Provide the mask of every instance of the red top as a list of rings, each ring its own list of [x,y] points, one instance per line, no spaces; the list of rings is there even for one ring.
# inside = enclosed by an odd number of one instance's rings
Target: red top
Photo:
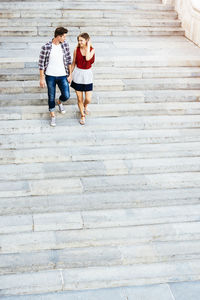
[[[88,69],[92,67],[90,66],[94,63],[95,59],[95,53],[93,56],[89,61],[86,60],[86,56],[84,56],[81,54],[80,47],[77,47],[76,56],[76,60],[75,62],[78,68],[83,69]],[[90,47],[90,51],[94,48]]]

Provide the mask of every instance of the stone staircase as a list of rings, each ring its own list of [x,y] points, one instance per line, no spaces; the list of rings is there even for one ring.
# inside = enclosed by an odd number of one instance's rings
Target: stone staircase
[[[200,221],[199,217],[200,199],[200,49],[184,37],[184,32],[173,8],[162,4],[160,0],[150,0],[54,1],[38,0],[33,2],[27,1],[14,1],[0,2],[0,165],[0,298],[11,299],[75,299],[90,300],[89,295],[84,298],[68,297],[67,291],[143,285],[164,284],[172,282],[195,281],[200,280]],[[96,62],[94,67],[95,87],[90,115],[85,126],[81,127],[78,122],[79,117],[74,91],[66,105],[66,115],[62,116],[57,113],[57,128],[49,127],[46,90],[40,90],[37,63],[41,45],[51,39],[54,29],[61,25],[69,29],[68,39],[72,52],[76,44],[76,35],[86,30],[91,36],[96,52]]]

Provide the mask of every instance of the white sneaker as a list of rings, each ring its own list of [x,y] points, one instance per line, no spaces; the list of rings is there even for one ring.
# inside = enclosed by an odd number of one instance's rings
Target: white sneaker
[[[55,117],[51,117],[50,125],[54,127],[56,126],[56,118]]]
[[[59,105],[58,103],[59,111],[60,113],[65,114],[66,112],[62,103],[60,103]]]

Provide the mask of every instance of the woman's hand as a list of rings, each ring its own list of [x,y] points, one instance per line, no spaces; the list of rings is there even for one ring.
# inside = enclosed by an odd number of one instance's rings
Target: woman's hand
[[[90,40],[87,41],[87,46],[90,51],[91,44]]]
[[[72,75],[69,75],[67,78],[69,84],[71,84],[72,79]]]

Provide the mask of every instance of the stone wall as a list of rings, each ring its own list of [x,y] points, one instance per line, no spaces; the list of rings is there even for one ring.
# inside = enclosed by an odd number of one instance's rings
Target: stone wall
[[[163,0],[163,3],[169,5],[173,5],[178,13],[179,17],[179,18],[182,22],[182,27],[184,28],[187,39],[188,38],[191,40],[199,46],[200,46],[200,0]]]

